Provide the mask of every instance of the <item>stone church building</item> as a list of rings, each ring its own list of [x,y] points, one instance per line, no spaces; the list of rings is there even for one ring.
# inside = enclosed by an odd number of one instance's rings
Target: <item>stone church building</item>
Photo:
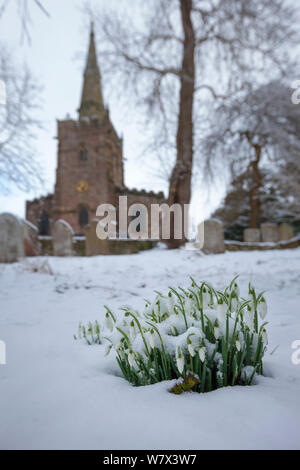
[[[155,193],[142,190],[130,190],[124,186],[123,147],[123,141],[118,135],[110,119],[109,110],[105,107],[102,93],[101,76],[97,61],[94,32],[91,26],[89,49],[84,75],[83,86],[80,106],[78,112],[78,120],[67,119],[57,122],[57,138],[58,142],[56,180],[54,193],[41,198],[26,202],[26,219],[38,227],[40,235],[51,235],[51,227],[56,220],[62,219],[68,223],[76,235],[83,235],[86,227],[96,217],[96,209],[100,204],[109,203],[118,206],[118,196],[128,196],[128,205],[135,203],[142,203],[148,207],[153,203],[160,204],[164,202],[164,193]]]

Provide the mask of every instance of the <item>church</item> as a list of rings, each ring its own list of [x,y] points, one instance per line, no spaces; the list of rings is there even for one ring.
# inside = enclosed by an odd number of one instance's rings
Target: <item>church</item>
[[[84,75],[81,100],[78,112],[78,120],[68,119],[57,122],[57,138],[58,142],[56,180],[54,193],[41,198],[26,202],[26,219],[37,227],[41,236],[51,235],[51,228],[56,220],[63,220],[69,224],[76,235],[84,235],[85,229],[96,216],[96,209],[101,204],[109,203],[117,207],[119,196],[127,196],[129,205],[140,202],[148,207],[152,204],[160,204],[164,202],[164,194],[145,190],[129,189],[124,185],[123,140],[118,135],[110,119],[109,110],[105,107],[103,98],[100,69],[98,65],[93,27],[91,26],[89,47]]]

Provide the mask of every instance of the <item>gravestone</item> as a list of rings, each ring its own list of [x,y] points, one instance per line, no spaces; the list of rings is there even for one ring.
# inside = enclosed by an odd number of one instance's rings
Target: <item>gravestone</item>
[[[279,227],[279,240],[282,241],[286,241],[290,240],[294,238],[294,232],[292,226],[286,223],[282,223]]]
[[[277,243],[279,239],[279,230],[277,225],[272,223],[265,223],[267,224],[262,224],[261,227],[262,241],[264,242]]]
[[[243,239],[245,243],[256,243],[260,242],[261,233],[259,228],[248,228],[244,230],[243,235]]]
[[[108,246],[109,241],[107,240],[102,240],[98,238],[96,231],[97,225],[99,221],[97,220],[93,220],[85,229],[86,240],[85,241],[85,248],[86,256],[93,256],[103,254],[108,254],[109,252],[109,244]]]
[[[29,221],[25,220],[23,223],[24,244],[24,248],[26,256],[36,256],[40,255],[40,244],[38,238],[38,228],[33,225]]]
[[[72,243],[73,231],[71,227],[68,223],[63,220],[59,220],[54,223],[53,229],[52,239],[53,245],[53,250],[54,256],[72,256]]]
[[[198,233],[196,246],[201,249],[205,253],[225,253],[224,232],[222,224],[218,220],[210,219],[198,225]]]
[[[0,215],[0,262],[5,263],[11,263],[16,261],[25,255],[24,250],[24,240],[22,222],[16,217],[11,214],[4,213]]]

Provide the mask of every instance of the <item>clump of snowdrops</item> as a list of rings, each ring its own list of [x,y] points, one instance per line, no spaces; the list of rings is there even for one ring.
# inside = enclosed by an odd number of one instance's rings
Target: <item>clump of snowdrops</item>
[[[253,286],[249,284],[248,294],[246,298],[241,297],[236,277],[223,292],[216,290],[205,281],[198,285],[193,278],[189,288],[170,288],[166,296],[158,292],[153,302],[147,301],[143,313],[127,308],[122,309],[124,314],[120,320],[107,306],[103,335],[107,343],[106,355],[113,349],[120,368],[125,378],[135,386],[153,384],[164,380],[179,379],[178,386],[174,393],[191,389],[198,392],[208,392],[221,387],[252,384],[256,374],[263,374],[263,358],[267,344],[266,322],[259,325],[260,319],[264,320],[267,313],[267,305],[263,293],[257,295]]]
[[[78,335],[74,335],[74,340],[80,339],[84,339],[88,345],[99,344],[101,344],[102,340],[101,342],[100,326],[97,320],[94,323],[90,322],[88,323],[87,327],[86,327],[80,323],[78,329]]]

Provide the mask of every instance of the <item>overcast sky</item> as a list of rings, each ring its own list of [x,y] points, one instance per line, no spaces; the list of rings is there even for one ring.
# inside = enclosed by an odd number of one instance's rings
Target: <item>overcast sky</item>
[[[54,191],[57,146],[56,135],[56,119],[64,119],[68,112],[73,118],[77,118],[77,109],[79,105],[85,61],[89,38],[89,30],[86,16],[82,10],[85,4],[85,0],[42,0],[51,16],[49,20],[34,4],[31,9],[32,22],[30,26],[31,44],[21,41],[21,33],[20,22],[13,1],[1,20],[0,41],[5,42],[13,54],[15,60],[20,64],[26,62],[43,87],[41,117],[44,123],[44,130],[39,132],[36,144],[38,156],[45,170],[45,189],[40,193],[26,194],[14,191],[8,196],[0,196],[0,212],[11,212],[24,217],[25,200]],[[119,134],[124,134],[125,180],[127,186],[134,187],[152,189],[156,191],[163,189],[167,195],[167,184],[145,168],[145,162],[139,162],[136,156],[140,138],[140,132],[135,123],[128,123],[124,118],[124,110],[120,109],[117,102],[105,98],[110,109],[111,118]],[[199,187],[194,193],[193,211],[197,223],[204,215],[208,215],[211,209],[215,207],[220,198],[220,194],[211,195],[210,203],[202,202],[203,194]],[[119,0],[91,0],[90,3],[98,6],[117,5]]]

